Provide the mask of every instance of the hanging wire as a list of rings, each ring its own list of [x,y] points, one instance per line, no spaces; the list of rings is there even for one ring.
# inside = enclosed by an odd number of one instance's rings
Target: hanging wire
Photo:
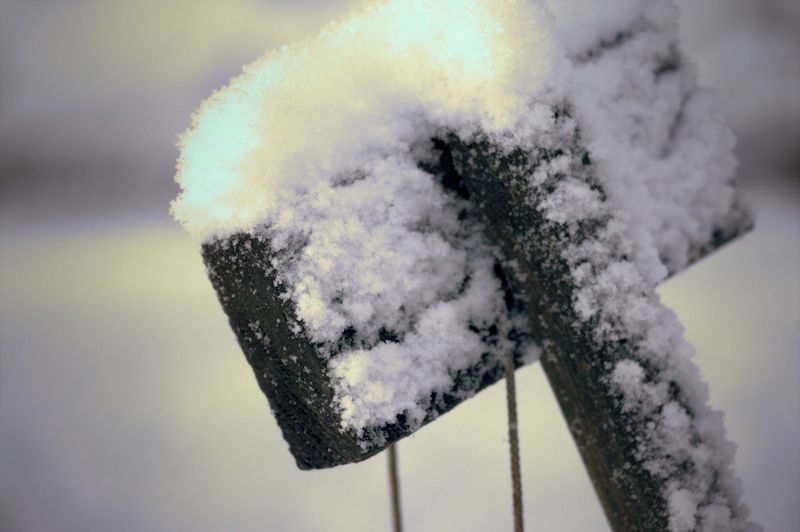
[[[507,348],[505,360],[505,374],[507,397],[508,425],[508,432],[510,451],[514,521],[514,532],[524,532],[522,497],[518,432],[517,411],[515,380],[515,368],[512,351]]]
[[[514,532],[524,532],[521,477],[518,430],[515,378],[515,366],[511,350],[507,350],[505,360],[505,374],[507,397],[508,425],[508,434],[509,438],[514,522]],[[392,514],[392,528],[394,532],[402,532],[402,519],[398,465],[396,445],[392,444],[388,449],[388,466],[390,490],[390,498]]]
[[[400,494],[399,477],[397,459],[397,453],[395,444],[391,444],[388,449],[388,463],[390,490],[390,494],[392,514],[392,523],[394,532],[402,532],[402,520]]]

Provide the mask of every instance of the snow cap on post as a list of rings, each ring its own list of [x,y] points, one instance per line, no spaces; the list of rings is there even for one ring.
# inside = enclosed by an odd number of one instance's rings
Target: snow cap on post
[[[536,359],[541,344],[548,354],[542,361],[613,526],[618,529],[743,528],[747,523],[720,418],[706,406],[707,396],[674,316],[660,306],[653,290],[658,282],[749,228],[751,220],[733,185],[732,137],[677,45],[677,13],[668,1],[614,0],[601,7],[586,0],[550,2],[547,13],[532,1],[468,0],[446,1],[392,0],[370,4],[307,42],[267,54],[202,105],[182,138],[177,180],[183,189],[172,212],[201,243],[212,283],[300,468],[317,468],[364,460],[503,377],[503,354],[510,350],[517,365]],[[637,502],[628,497],[631,488],[642,494]]]

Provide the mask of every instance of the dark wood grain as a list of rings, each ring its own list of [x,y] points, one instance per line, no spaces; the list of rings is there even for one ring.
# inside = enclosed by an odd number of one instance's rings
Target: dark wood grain
[[[415,431],[401,414],[396,423],[371,428],[363,437],[347,430],[340,430],[341,420],[333,404],[334,392],[326,370],[327,360],[318,352],[319,346],[310,341],[296,315],[291,300],[279,297],[285,290],[270,263],[274,254],[267,239],[240,232],[235,235],[205,243],[201,249],[210,279],[237,339],[273,412],[298,466],[302,469],[324,468],[364,460],[383,450],[386,446]],[[424,425],[447,412],[468,397],[501,379],[504,371],[503,360],[486,353],[478,364],[455,374],[453,387],[449,393],[433,394],[429,397]],[[514,354],[516,366],[522,365],[521,352]]]
[[[530,150],[505,150],[487,136],[481,136],[466,143],[453,135],[448,142],[455,164],[484,223],[488,239],[501,248],[505,259],[516,264],[509,284],[527,300],[532,335],[543,349],[540,360],[612,528],[617,531],[656,531],[669,529],[664,480],[650,475],[636,451],[646,437],[644,423],[624,411],[621,398],[609,379],[610,369],[621,360],[634,360],[647,367],[647,357],[638,352],[633,334],[621,329],[613,341],[598,339],[598,321],[580,319],[573,307],[576,289],[564,252],[571,245],[603,239],[600,234],[609,222],[608,215],[581,220],[578,224],[552,222],[540,206],[564,176],[555,174],[533,187],[529,178],[541,163],[567,152],[574,163],[566,173],[588,185],[604,199],[605,194],[591,164],[588,152],[582,147],[578,128],[572,126],[566,110],[561,110],[563,130],[550,145]],[[736,206],[709,242],[693,251],[695,261],[751,227],[749,212]],[[672,398],[691,412],[678,383],[671,381]],[[658,378],[658,369],[649,368],[652,377]],[[612,260],[625,261],[628,257],[619,255]]]

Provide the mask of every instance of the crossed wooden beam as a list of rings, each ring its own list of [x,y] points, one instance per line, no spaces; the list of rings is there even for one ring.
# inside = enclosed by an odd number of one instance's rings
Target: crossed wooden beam
[[[471,214],[482,222],[486,239],[500,251],[496,272],[506,290],[508,310],[525,314],[528,330],[542,350],[540,360],[613,530],[704,529],[726,522],[730,528],[747,528],[746,511],[739,501],[739,487],[731,469],[732,457],[719,416],[708,408],[704,389],[674,316],[659,303],[655,290],[637,265],[636,247],[630,232],[604,188],[569,99],[547,101],[554,126],[547,144],[530,149],[510,148],[488,132],[467,139],[448,131],[431,141],[441,157],[424,167],[454,193],[470,200]],[[280,296],[288,290],[271,263],[276,253],[263,233],[242,232],[204,243],[202,251],[211,280],[243,350],[301,469],[321,468],[365,460],[419,428],[400,414],[394,423],[367,429],[366,433],[343,430],[326,361],[298,323],[292,301]],[[432,421],[468,397],[504,377],[503,359],[486,355],[478,364],[454,374],[451,391],[430,396],[424,423]],[[751,228],[752,218],[737,198],[706,241],[692,243],[688,262],[695,262]],[[552,206],[574,192],[591,200],[579,216],[567,218],[554,214]],[[586,61],[630,37],[621,32],[617,38],[574,60]],[[669,53],[662,59],[664,72],[680,68],[679,55]],[[568,157],[568,168],[547,164],[557,157]],[[513,352],[517,367],[523,364],[521,353]]]
[[[664,479],[649,472],[640,448],[648,439],[646,426],[656,417],[628,409],[625,399],[610,375],[620,362],[630,361],[645,369],[647,382],[668,382],[670,395],[692,416],[698,406],[686,398],[679,381],[669,377],[672,367],[659,367],[639,342],[647,331],[627,331],[617,322],[612,331],[601,331],[614,316],[598,316],[586,320],[577,315],[573,302],[581,287],[574,278],[570,252],[606,238],[615,216],[605,207],[576,223],[552,221],[543,207],[563,176],[555,173],[533,188],[525,177],[556,152],[572,154],[571,175],[602,198],[604,194],[576,128],[567,126],[559,145],[529,153],[517,150],[505,154],[488,136],[466,142],[453,134],[443,141],[442,170],[460,174],[459,186],[467,192],[486,229],[487,236],[516,267],[503,270],[509,290],[525,299],[530,328],[543,351],[540,359],[606,513],[615,530],[667,530],[669,501],[664,498]],[[312,469],[365,460],[413,431],[400,415],[398,422],[378,428],[377,444],[364,449],[362,436],[339,430],[341,420],[333,405],[334,395],[326,365],[312,342],[287,327],[296,320],[291,302],[279,297],[284,290],[269,261],[273,253],[263,237],[242,233],[203,245],[203,253],[211,279],[242,348],[271,407],[300,468]],[[475,393],[503,377],[502,360],[486,360],[491,367],[473,367],[455,377],[452,392],[430,400],[426,424],[457,405],[465,393]],[[737,207],[724,226],[717,229],[710,240],[690,250],[695,261],[751,228],[748,212]],[[611,264],[631,264],[623,232],[610,250],[591,264],[596,276]],[[657,306],[654,290],[639,283],[629,288],[631,297],[641,297]],[[709,500],[729,497],[723,482],[716,482],[705,495]],[[560,109],[563,123],[569,117],[567,109]],[[699,432],[692,437],[703,440]]]

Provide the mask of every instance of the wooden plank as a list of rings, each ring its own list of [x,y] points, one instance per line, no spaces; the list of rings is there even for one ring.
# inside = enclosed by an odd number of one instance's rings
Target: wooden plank
[[[316,345],[308,339],[290,301],[280,297],[285,290],[270,263],[273,253],[268,242],[261,237],[240,233],[229,237],[205,243],[202,250],[209,276],[238,341],[273,412],[299,468],[304,469],[323,468],[365,460],[413,431],[402,413],[396,423],[370,429],[373,433],[360,437],[352,431],[340,431],[341,419],[333,407],[333,389],[326,370],[326,357],[321,356]],[[503,377],[503,360],[485,355],[480,363],[456,374],[451,392],[430,397],[425,424],[444,414],[462,401],[464,393],[474,394]],[[521,353],[514,353],[517,367],[522,366]]]
[[[541,362],[613,530],[670,530],[669,482],[691,483],[692,463],[673,478],[653,474],[641,447],[653,436],[647,425],[658,422],[659,411],[644,415],[630,411],[612,377],[612,370],[626,360],[646,369],[648,382],[669,384],[670,399],[686,411],[694,424],[698,405],[687,399],[697,392],[685,389],[666,369],[657,366],[638,340],[648,332],[628,330],[612,322],[613,332],[599,330],[610,326],[601,317],[589,319],[578,315],[575,305],[578,289],[568,255],[575,246],[603,244],[613,218],[609,211],[577,221],[554,222],[543,207],[566,175],[554,174],[532,187],[529,177],[540,163],[565,152],[573,154],[569,177],[580,181],[606,199],[581,142],[577,128],[565,125],[560,143],[532,151],[505,150],[487,136],[464,142],[454,135],[449,140],[455,162],[484,221],[490,240],[502,248],[505,259],[515,264],[510,284],[526,296],[532,332],[543,349]],[[738,494],[727,487],[728,464],[723,459],[713,474],[721,480],[707,487],[701,500],[714,500],[729,511],[734,522],[747,512],[739,506]],[[627,248],[610,245],[603,260],[612,263],[628,263]],[[738,231],[735,227],[721,228],[706,250],[721,244]],[[695,428],[693,445],[714,450],[720,442],[703,440],[702,430]],[[568,109],[563,109],[561,121],[567,123]],[[745,217],[738,230],[748,227]]]

